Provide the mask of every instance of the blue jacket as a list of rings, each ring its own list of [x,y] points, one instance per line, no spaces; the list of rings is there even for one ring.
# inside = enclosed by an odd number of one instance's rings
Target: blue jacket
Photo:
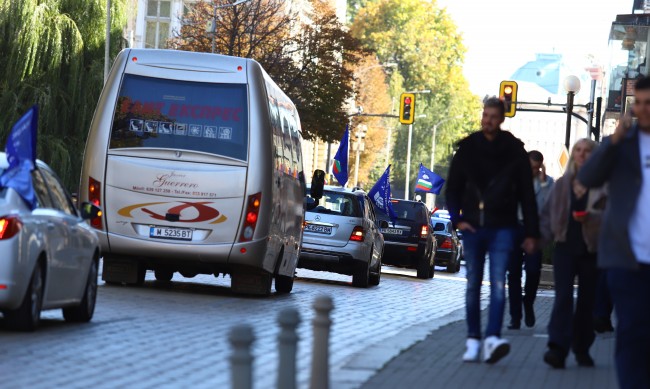
[[[598,262],[600,267],[607,268],[614,268],[637,269],[639,265],[631,246],[628,228],[632,216],[635,210],[642,183],[638,128],[634,126],[628,133],[625,138],[615,145],[611,143],[611,137],[605,138],[601,146],[597,148],[586,163],[580,170],[578,178],[583,185],[593,188],[609,183],[609,196],[603,218],[598,247]]]

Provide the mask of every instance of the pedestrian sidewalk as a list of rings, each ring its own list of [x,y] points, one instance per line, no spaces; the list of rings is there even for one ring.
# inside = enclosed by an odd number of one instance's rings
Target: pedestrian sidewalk
[[[537,323],[533,329],[509,330],[505,329],[509,319],[506,306],[503,337],[511,342],[511,353],[493,366],[483,363],[463,363],[461,357],[465,349],[466,329],[465,321],[458,321],[440,328],[432,333],[425,339],[402,353],[387,364],[364,384],[363,388],[381,389],[404,388],[524,388],[528,389],[541,388],[559,389],[564,388],[578,389],[585,388],[617,388],[613,357],[615,340],[613,333],[598,334],[590,352],[596,363],[596,368],[586,368],[578,367],[572,354],[567,359],[566,370],[553,370],[542,361],[548,339],[546,328],[549,321],[553,302],[552,292],[541,292],[535,303]],[[482,326],[485,327],[487,310],[483,310]]]

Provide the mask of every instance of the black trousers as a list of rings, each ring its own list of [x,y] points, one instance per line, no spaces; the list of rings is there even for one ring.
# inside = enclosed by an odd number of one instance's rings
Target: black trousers
[[[540,282],[542,262],[542,251],[540,250],[530,255],[524,252],[520,247],[524,240],[525,234],[523,227],[518,230],[516,246],[513,255],[510,259],[508,271],[508,286],[509,308],[512,323],[519,323],[522,318],[522,304],[529,306],[533,306]],[[524,287],[524,295],[522,301],[522,266],[524,267],[526,275],[526,279]]]
[[[578,256],[573,255],[565,243],[558,243],[555,248],[553,260],[554,272],[555,296],[552,314],[548,328],[549,338],[549,346],[559,348],[566,354],[571,350],[578,354],[588,352],[595,339],[593,324],[593,314],[598,273],[595,254],[589,254]],[[578,292],[577,303],[574,312],[574,279],[578,276]]]

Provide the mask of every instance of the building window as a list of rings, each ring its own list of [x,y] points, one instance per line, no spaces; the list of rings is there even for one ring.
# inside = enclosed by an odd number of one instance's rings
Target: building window
[[[171,12],[171,0],[148,0],[146,18],[145,47],[148,48],[165,48],[170,34]]]
[[[194,0],[187,0],[183,1],[183,12],[182,23],[184,24],[188,24],[189,22],[188,18],[190,14],[191,13],[192,13],[196,5],[196,1]]]

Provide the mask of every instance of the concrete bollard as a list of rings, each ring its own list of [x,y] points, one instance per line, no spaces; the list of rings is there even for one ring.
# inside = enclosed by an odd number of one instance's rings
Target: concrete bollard
[[[288,308],[281,311],[278,316],[278,320],[281,330],[278,336],[279,346],[279,363],[277,385],[277,389],[296,389],[296,363],[298,336],[297,337],[296,329],[300,321],[300,317],[298,311],[292,308]]]
[[[316,312],[313,322],[313,340],[312,361],[310,389],[329,389],[329,340],[331,321],[329,316],[333,306],[332,299],[328,296],[321,296],[316,298],[313,306]]]
[[[231,384],[232,389],[252,389],[252,368],[253,358],[251,352],[251,346],[254,340],[254,336],[252,327],[248,325],[240,325],[231,328],[229,335],[229,339],[232,349],[232,353],[230,357],[231,369]]]

